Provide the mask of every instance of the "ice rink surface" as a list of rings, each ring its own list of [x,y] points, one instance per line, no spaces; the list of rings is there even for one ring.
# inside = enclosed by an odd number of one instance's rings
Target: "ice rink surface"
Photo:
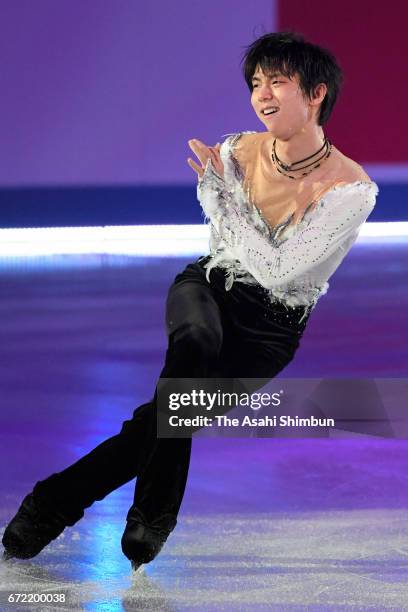
[[[1,610],[201,611],[408,610],[408,441],[357,437],[353,439],[194,439],[189,481],[178,524],[157,559],[135,574],[119,548],[126,514],[133,497],[133,481],[87,509],[85,516],[33,559],[1,561]],[[19,261],[1,263],[0,309],[2,324],[0,332],[1,446],[1,532],[35,482],[63,469],[106,438],[116,433],[137,406],[151,397],[165,352],[164,305],[167,289],[176,273],[193,259],[117,258],[94,259],[74,256],[62,265]],[[331,282],[332,287],[316,307],[296,357],[285,372],[287,377],[406,377],[408,291],[406,287],[407,244],[397,243],[357,245]],[[66,594],[66,604],[34,605],[7,603],[9,593]]]

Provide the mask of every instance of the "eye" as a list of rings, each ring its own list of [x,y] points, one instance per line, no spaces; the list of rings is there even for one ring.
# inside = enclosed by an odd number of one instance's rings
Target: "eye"
[[[282,83],[284,82],[278,80],[274,80],[273,82],[272,80],[272,85]],[[254,83],[253,82],[252,87],[254,90],[257,86],[258,88],[258,84]]]

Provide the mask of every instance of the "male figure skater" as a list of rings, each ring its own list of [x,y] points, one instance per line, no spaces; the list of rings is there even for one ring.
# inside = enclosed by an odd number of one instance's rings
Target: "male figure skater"
[[[198,176],[198,196],[211,230],[210,253],[187,265],[170,286],[166,306],[168,344],[162,378],[216,377],[273,378],[293,359],[313,307],[328,288],[327,282],[357,238],[360,228],[374,207],[378,189],[359,165],[341,152],[329,141],[323,129],[331,114],[341,86],[342,73],[332,53],[293,33],[279,32],[264,35],[247,47],[243,60],[243,73],[251,95],[251,104],[265,131],[233,134],[215,148],[193,139],[189,143],[198,160],[188,159],[188,163]],[[105,441],[65,470],[36,483],[5,530],[3,542],[8,557],[33,558],[67,526],[76,523],[84,514],[85,508],[137,476],[135,494],[121,543],[123,551],[135,568],[154,559],[175,526],[186,484],[192,439],[165,439],[157,437],[157,388],[152,400],[135,410],[131,419],[124,422],[119,433]]]

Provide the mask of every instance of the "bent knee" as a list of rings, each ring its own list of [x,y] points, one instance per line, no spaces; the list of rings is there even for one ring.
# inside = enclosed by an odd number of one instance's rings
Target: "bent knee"
[[[197,352],[204,353],[208,355],[212,355],[217,356],[221,350],[222,342],[222,329],[217,329],[194,323],[188,323],[174,332],[174,340],[178,345],[182,344],[184,348]]]

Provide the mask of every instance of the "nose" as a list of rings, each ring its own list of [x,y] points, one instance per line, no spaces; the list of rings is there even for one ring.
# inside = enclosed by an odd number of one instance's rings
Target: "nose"
[[[266,99],[268,100],[272,97],[272,92],[270,86],[266,83],[262,84],[260,84],[256,90],[258,99],[261,102]]]

